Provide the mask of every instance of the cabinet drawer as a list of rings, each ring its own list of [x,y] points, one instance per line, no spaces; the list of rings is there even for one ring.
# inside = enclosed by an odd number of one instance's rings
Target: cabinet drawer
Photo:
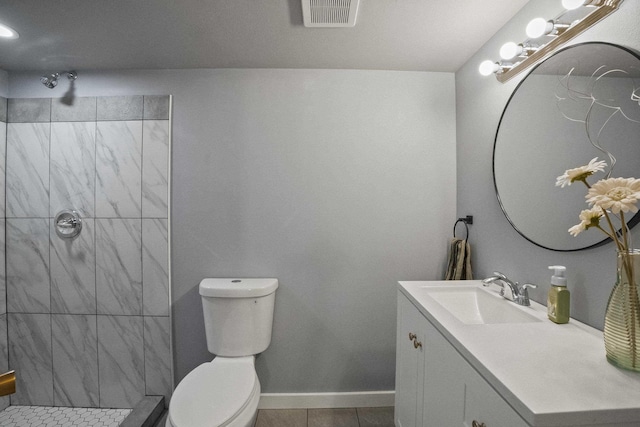
[[[487,427],[530,427],[502,398],[479,374],[469,366],[466,373],[464,416],[464,427],[475,427],[473,423],[475,420],[478,426]]]

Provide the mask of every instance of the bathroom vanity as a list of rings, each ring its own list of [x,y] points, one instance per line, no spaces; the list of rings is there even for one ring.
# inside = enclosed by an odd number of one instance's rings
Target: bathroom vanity
[[[606,361],[602,332],[572,319],[566,325],[557,325],[547,319],[545,307],[532,301],[530,307],[519,306],[501,297],[491,288],[483,287],[480,281],[414,281],[398,283],[398,310],[395,420],[396,427],[505,427],[556,426],[623,427],[640,426],[640,374],[617,369]]]

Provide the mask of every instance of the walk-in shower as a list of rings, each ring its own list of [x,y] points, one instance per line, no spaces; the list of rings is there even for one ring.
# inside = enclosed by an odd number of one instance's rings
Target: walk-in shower
[[[0,98],[0,206],[0,374],[15,369],[15,393],[0,398],[0,426],[19,425],[27,419],[47,419],[47,425],[69,426],[69,420],[89,417],[105,426],[118,426],[124,417],[139,419],[141,405],[157,412],[161,396],[167,403],[172,391],[172,369],[170,340],[168,196],[171,123],[171,97],[159,96],[77,97],[71,106],[61,98]],[[75,78],[75,73],[65,72],[46,76],[46,87],[55,87],[58,77]]]

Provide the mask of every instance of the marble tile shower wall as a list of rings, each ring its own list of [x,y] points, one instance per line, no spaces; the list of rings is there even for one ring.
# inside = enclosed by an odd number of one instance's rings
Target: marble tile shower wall
[[[0,373],[6,372],[9,368],[8,353],[7,330],[6,297],[6,282],[5,259],[5,167],[7,116],[7,99],[0,96]],[[0,410],[4,410],[10,403],[10,396],[0,397]]]
[[[170,98],[166,96],[78,97],[70,106],[61,99],[7,99],[0,128],[1,161],[6,156],[6,173],[0,172],[6,183],[6,208],[2,206],[2,220],[6,223],[6,275],[6,309],[2,308],[0,331],[7,330],[7,336],[0,335],[0,370],[15,369],[18,377],[17,392],[9,398],[12,405],[40,405],[131,408],[145,395],[171,395],[171,379],[168,256],[168,168],[170,148]],[[83,221],[82,233],[74,239],[62,239],[55,233],[53,217],[64,208],[78,211]]]

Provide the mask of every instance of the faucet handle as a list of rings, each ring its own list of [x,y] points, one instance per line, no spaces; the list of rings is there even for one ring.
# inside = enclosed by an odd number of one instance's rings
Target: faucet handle
[[[521,285],[518,286],[519,294],[516,302],[520,305],[526,306],[530,306],[530,302],[528,293],[528,289],[531,288],[537,288],[537,285],[529,283],[524,283],[526,284]]]

